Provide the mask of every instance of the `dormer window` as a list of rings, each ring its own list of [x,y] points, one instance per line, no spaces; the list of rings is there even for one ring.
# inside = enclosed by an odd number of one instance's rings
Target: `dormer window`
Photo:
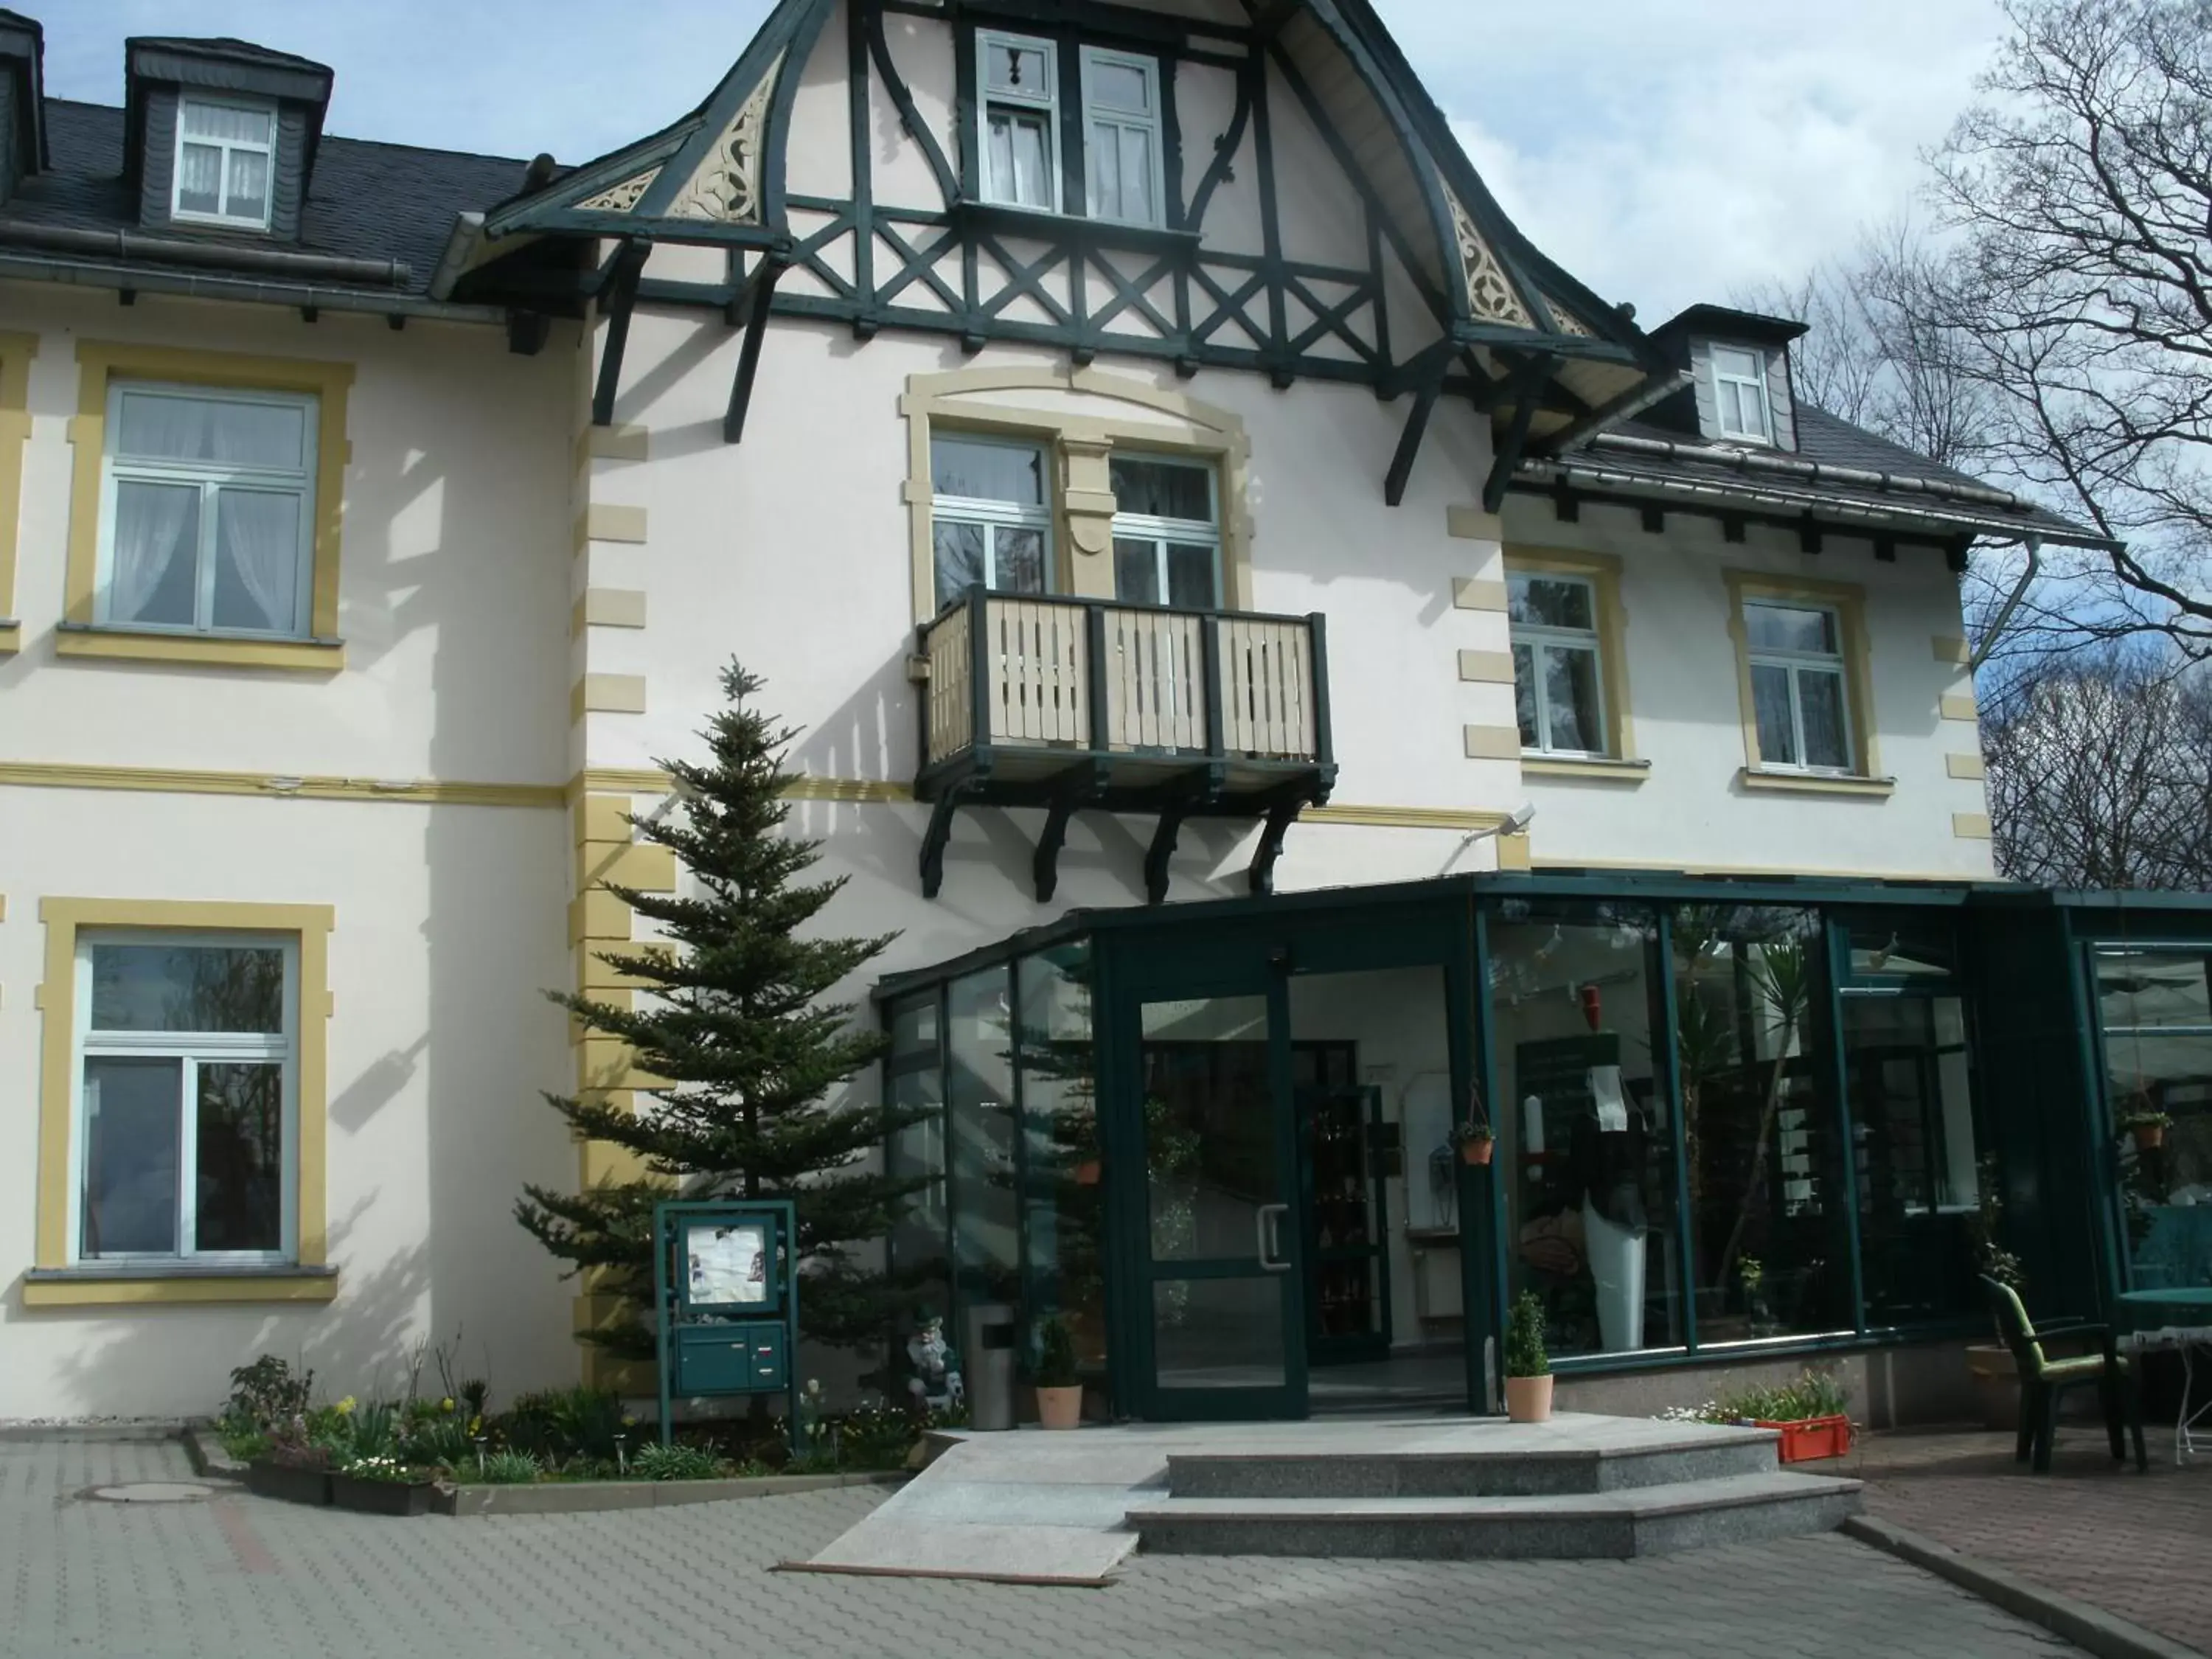
[[[1711,352],[1719,434],[1723,438],[1763,444],[1774,443],[1765,354],[1737,347],[1714,345]]]
[[[1049,212],[1059,211],[1059,116],[1057,46],[1051,40],[986,31],[978,34],[983,90],[982,161],[984,198],[995,204]]]
[[[260,230],[270,228],[276,122],[275,112],[268,107],[209,100],[188,96],[180,101],[172,211],[176,220]]]

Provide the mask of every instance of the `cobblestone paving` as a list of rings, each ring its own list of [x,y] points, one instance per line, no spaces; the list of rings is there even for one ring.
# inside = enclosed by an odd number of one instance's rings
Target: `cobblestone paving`
[[[977,1584],[769,1573],[772,1564],[811,1553],[881,1499],[864,1489],[656,1511],[477,1520],[391,1520],[291,1507],[231,1492],[202,1503],[135,1507],[88,1500],[86,1489],[119,1481],[188,1480],[181,1454],[170,1444],[0,1441],[0,1656],[219,1656],[230,1659],[741,1654],[785,1659],[1195,1659],[1212,1656],[1516,1656],[1795,1659],[2073,1654],[2067,1645],[1887,1556],[1834,1536],[1627,1563],[1475,1565],[1139,1558],[1110,1589],[1030,1589]]]
[[[2148,1474],[2112,1462],[2100,1424],[2069,1423],[2061,1426],[2051,1473],[2039,1477],[2013,1460],[2010,1433],[1962,1432],[1870,1436],[1850,1458],[1820,1468],[1864,1480],[1866,1511],[2055,1591],[2075,1597],[2201,1650],[2212,1652],[2212,1454],[2201,1451],[2185,1468],[2175,1466],[2172,1429],[2151,1429]]]

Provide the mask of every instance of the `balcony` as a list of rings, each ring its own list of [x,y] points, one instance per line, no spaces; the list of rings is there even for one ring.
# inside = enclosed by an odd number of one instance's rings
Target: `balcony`
[[[1157,814],[1158,823],[1146,862],[1146,893],[1155,904],[1165,899],[1168,864],[1182,823],[1194,817],[1263,818],[1267,825],[1249,878],[1254,892],[1268,892],[1285,832],[1304,806],[1325,801],[1334,780],[1323,618],[1179,610],[1086,599],[996,593],[977,586],[919,630],[919,655],[927,672],[916,797],[934,805],[921,860],[924,894],[936,896],[953,814],[961,805],[1039,807],[1048,811],[1033,868],[1039,902],[1051,899],[1068,821],[1080,809]]]

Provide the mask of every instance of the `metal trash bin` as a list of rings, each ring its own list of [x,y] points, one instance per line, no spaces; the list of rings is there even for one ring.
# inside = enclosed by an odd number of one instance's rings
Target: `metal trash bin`
[[[1018,1322],[1016,1309],[1008,1304],[983,1304],[969,1307],[965,1313],[962,1356],[971,1428],[980,1431],[1006,1431],[1015,1427],[1016,1341]]]

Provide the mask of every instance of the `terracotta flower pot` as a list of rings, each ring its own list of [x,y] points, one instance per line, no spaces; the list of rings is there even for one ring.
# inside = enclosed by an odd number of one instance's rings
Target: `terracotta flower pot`
[[[1079,1427],[1082,1416],[1083,1388],[1079,1385],[1060,1387],[1036,1387],[1036,1392],[1040,1425],[1046,1430],[1072,1430]]]
[[[1495,1147],[1495,1139],[1482,1139],[1462,1142],[1460,1148],[1462,1162],[1469,1165],[1487,1165],[1492,1163]]]
[[[1554,1377],[1549,1374],[1540,1376],[1505,1378],[1504,1387],[1508,1417],[1514,1423],[1540,1423],[1549,1420],[1552,1414]]]
[[[2166,1130],[2164,1125],[2141,1124],[2131,1127],[2130,1132],[2138,1150],[2147,1151],[2162,1147]]]
[[[1101,1161],[1097,1159],[1088,1159],[1077,1164],[1074,1168],[1074,1178],[1079,1186],[1093,1187],[1100,1184],[1103,1172]]]

